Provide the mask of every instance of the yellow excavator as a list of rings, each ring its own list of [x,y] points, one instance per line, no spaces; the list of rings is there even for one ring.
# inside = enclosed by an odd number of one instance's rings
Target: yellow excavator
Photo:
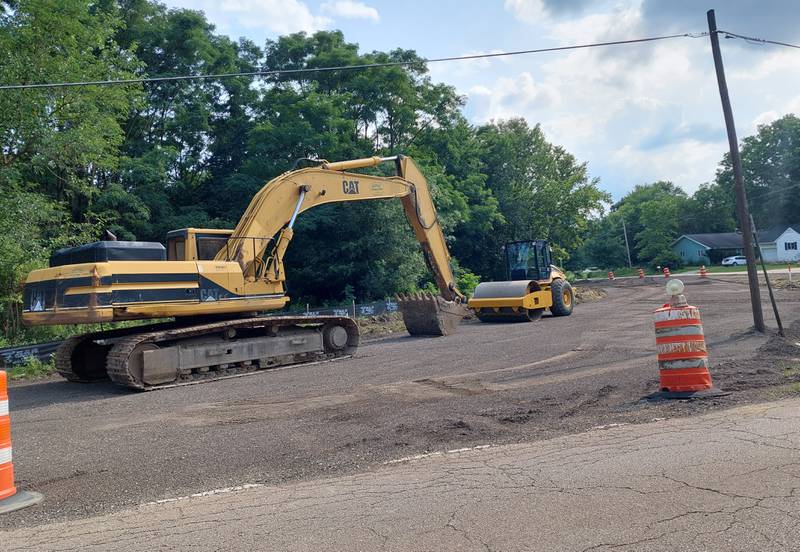
[[[58,372],[70,381],[91,381],[109,378],[119,385],[144,390],[226,378],[283,365],[320,361],[352,355],[360,342],[356,323],[348,317],[263,316],[256,313],[284,308],[289,301],[284,284],[286,277],[283,261],[298,214],[316,206],[338,202],[399,198],[416,237],[421,245],[441,295],[415,294],[400,297],[399,306],[410,335],[446,335],[453,332],[467,311],[450,266],[450,257],[426,180],[410,158],[400,155],[335,162],[320,161],[317,166],[289,171],[270,181],[256,194],[234,230],[184,229],[169,232],[166,243],[103,241],[57,251],[51,258],[49,268],[32,271],[25,282],[23,320],[28,325],[82,324],[167,318],[172,321],[89,333],[66,339],[55,354]],[[375,176],[351,171],[387,162],[395,162],[396,176]]]

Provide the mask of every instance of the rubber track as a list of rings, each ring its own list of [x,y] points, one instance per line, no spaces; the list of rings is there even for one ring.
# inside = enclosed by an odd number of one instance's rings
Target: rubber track
[[[71,358],[74,351],[78,344],[85,340],[90,338],[91,334],[83,334],[85,335],[76,336],[69,338],[60,344],[55,354],[55,363],[56,369],[61,376],[71,382],[87,383],[93,380],[79,376],[73,371]]]
[[[224,375],[216,376],[211,371],[200,374],[193,372],[187,379],[156,385],[147,385],[135,378],[128,370],[128,361],[131,353],[140,343],[151,342],[172,341],[216,332],[233,328],[255,327],[268,325],[279,326],[291,326],[301,324],[323,324],[331,322],[338,323],[348,329],[358,331],[354,321],[347,317],[323,316],[314,318],[304,317],[263,317],[223,321],[216,323],[170,329],[164,331],[134,334],[117,340],[107,357],[106,368],[109,377],[115,384],[138,390],[147,390],[212,381],[240,373],[254,372],[260,368],[234,366],[226,370]],[[329,353],[321,352],[314,361],[351,356],[357,345],[348,347],[337,353]],[[298,364],[304,364],[301,360]]]
[[[176,326],[176,322],[160,322],[145,325],[83,334],[71,337],[63,341],[58,347],[54,356],[56,369],[59,374],[67,380],[71,382],[84,383],[89,383],[98,381],[102,381],[106,378],[89,378],[78,375],[73,369],[72,364],[72,356],[78,345],[86,340],[105,339],[147,330],[173,328]]]

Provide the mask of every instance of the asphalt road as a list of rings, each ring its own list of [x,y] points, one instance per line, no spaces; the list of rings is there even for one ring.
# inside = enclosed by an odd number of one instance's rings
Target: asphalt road
[[[713,364],[719,367],[719,382],[735,391],[727,397],[700,403],[651,402],[643,399],[658,388],[651,321],[652,310],[665,300],[662,279],[651,284],[609,288],[606,300],[579,305],[571,318],[547,318],[528,324],[464,324],[459,334],[446,338],[392,337],[365,343],[353,359],[273,371],[236,379],[146,393],[133,393],[108,385],[76,385],[57,380],[13,386],[10,391],[15,468],[19,486],[45,494],[43,504],[0,518],[0,528],[35,525],[54,520],[81,518],[172,497],[243,484],[273,485],[365,472],[391,460],[428,451],[539,440],[612,423],[636,423],[766,399],[765,391],[780,383],[784,367],[776,360],[752,355],[768,338],[748,331],[751,324],[746,288],[737,283],[723,282],[687,286],[687,297],[701,308]],[[798,291],[778,291],[787,325],[800,316]]]
[[[111,514],[0,532],[0,540],[7,552],[40,551],[121,552],[251,550],[292,551],[422,551],[663,552],[795,552],[800,541],[798,492],[800,488],[800,397],[776,402],[742,406],[699,416],[635,425],[608,427],[538,442],[458,450],[406,459],[363,473],[274,486],[251,485],[142,505]]]

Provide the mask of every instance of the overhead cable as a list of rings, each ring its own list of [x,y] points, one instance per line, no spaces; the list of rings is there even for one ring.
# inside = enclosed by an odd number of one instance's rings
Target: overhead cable
[[[497,52],[404,61],[383,62],[311,68],[285,69],[198,75],[184,75],[145,77],[128,79],[41,83],[7,84],[0,85],[0,90],[63,88],[86,86],[104,86],[196,80],[217,80],[240,77],[264,77],[269,76],[296,75],[377,68],[420,65],[435,63],[472,60],[581,49],[651,42],[680,38],[698,38],[709,35],[706,31],[701,33],[687,33],[613,41],[505,52]]]
[[[794,44],[755,37],[751,37],[734,33],[729,31],[719,30],[716,32],[723,35],[727,38],[735,38],[744,40],[747,42],[757,44],[770,44],[783,46],[798,49],[800,49],[800,45],[796,45]]]

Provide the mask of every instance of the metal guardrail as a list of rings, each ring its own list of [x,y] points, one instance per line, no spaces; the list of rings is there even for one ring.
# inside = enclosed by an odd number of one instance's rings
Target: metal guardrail
[[[307,305],[305,310],[292,310],[287,312],[289,314],[315,316],[324,315],[362,317],[393,313],[398,311],[398,305],[396,301],[387,300],[368,303],[357,304],[353,302],[349,305],[345,305],[333,307],[316,308],[312,309]],[[287,313],[275,313],[276,315],[287,314]]]
[[[37,358],[43,362],[48,362],[58,347],[62,343],[59,341],[50,342],[0,349],[0,367],[10,367],[25,363],[28,358],[33,357]]]
[[[312,309],[307,306],[305,310],[295,310],[287,312],[273,313],[277,316],[287,314],[313,316],[324,315],[363,317],[392,313],[398,310],[397,302],[393,301],[375,301],[377,302],[345,305],[334,307],[316,308]],[[26,363],[27,358],[34,357],[43,362],[48,362],[62,341],[54,341],[52,342],[40,343],[0,349],[0,367],[10,367]]]

